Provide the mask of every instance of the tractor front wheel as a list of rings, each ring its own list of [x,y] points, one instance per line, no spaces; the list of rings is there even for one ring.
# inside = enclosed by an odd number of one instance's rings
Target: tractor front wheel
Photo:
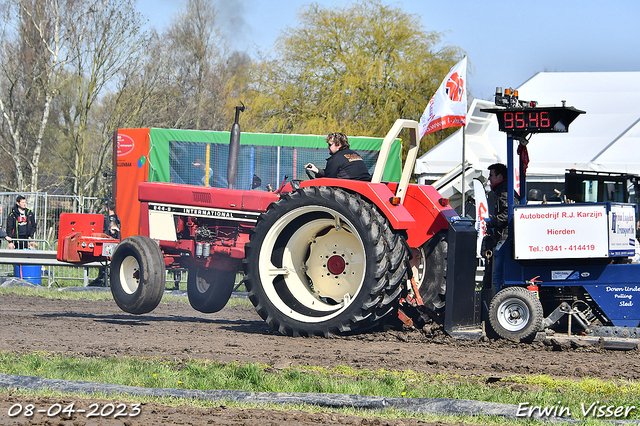
[[[165,266],[163,256],[158,244],[150,238],[138,235],[126,238],[117,245],[113,253],[111,263],[111,289],[113,297],[117,304],[123,311],[133,314],[143,314],[152,311],[159,303],[164,292],[165,280]]]
[[[214,313],[220,311],[227,303],[232,293],[234,287],[236,275],[236,271],[229,271],[198,267],[193,267],[188,270],[187,291],[188,299],[192,307],[199,312],[208,313]]]
[[[308,187],[295,192],[274,203],[260,218],[246,247],[245,270],[247,291],[258,313],[272,328],[286,335],[322,336],[359,331],[375,326],[389,313],[399,297],[400,284],[405,281],[408,252],[404,238],[391,230],[387,220],[377,213],[373,206],[356,194],[351,194],[341,189],[324,187]]]

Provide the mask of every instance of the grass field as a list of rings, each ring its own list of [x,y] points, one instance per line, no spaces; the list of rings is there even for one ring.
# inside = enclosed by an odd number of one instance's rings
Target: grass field
[[[200,390],[225,389],[259,392],[339,393],[393,397],[450,398],[517,404],[521,401],[529,401],[530,406],[551,407],[565,407],[585,424],[600,424],[593,416],[583,414],[591,405],[621,407],[637,406],[626,420],[640,420],[640,383],[619,380],[604,380],[587,377],[577,380],[559,379],[546,376],[512,376],[498,380],[485,377],[428,374],[411,371],[364,370],[341,365],[330,369],[313,366],[276,369],[271,365],[234,363],[226,364],[206,360],[115,357],[110,356],[98,357],[64,356],[59,354],[35,352],[28,353],[0,352],[0,373],[35,376],[53,379],[87,381],[153,388],[196,389]],[[23,295],[37,295],[54,298],[112,299],[109,291],[79,292],[39,289],[12,288],[0,290],[0,294],[11,292]],[[503,424],[505,419],[473,417],[464,421]],[[177,300],[188,303],[186,298],[167,295],[162,300]],[[247,299],[232,299],[231,304],[250,305]],[[401,417],[407,414],[388,412],[386,416]],[[171,401],[175,403],[204,404],[196,401]],[[433,416],[423,417],[433,420]],[[530,420],[522,420],[525,425]]]

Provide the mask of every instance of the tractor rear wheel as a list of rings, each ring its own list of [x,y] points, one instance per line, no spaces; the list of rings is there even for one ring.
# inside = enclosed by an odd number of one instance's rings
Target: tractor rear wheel
[[[260,316],[274,329],[286,335],[321,336],[359,331],[375,326],[389,313],[399,297],[401,283],[406,280],[408,252],[404,238],[390,229],[387,219],[378,214],[373,206],[356,194],[351,194],[341,189],[322,187],[309,187],[292,193],[275,203],[260,217],[246,246],[245,281],[250,298]]]
[[[414,250],[414,256],[411,263],[414,279],[418,288],[424,307],[431,312],[436,313],[443,311],[445,304],[448,244],[446,238],[447,234],[447,230],[442,230],[433,236],[419,248]]]
[[[529,341],[533,339],[537,332],[541,330],[544,316],[543,309],[540,301],[533,292],[521,287],[507,287],[496,294],[491,301],[489,309],[489,322],[494,331],[502,338],[518,341]]]
[[[147,313],[155,309],[159,303],[164,292],[165,280],[165,266],[163,256],[158,244],[150,238],[138,235],[126,238],[117,245],[113,253],[111,263],[111,289],[114,299],[119,307],[124,311],[133,314],[142,314]]]
[[[187,293],[189,302],[194,309],[200,312],[207,313],[214,313],[220,311],[227,303],[232,293],[235,284],[236,272],[207,268],[193,267],[188,270],[187,289]]]

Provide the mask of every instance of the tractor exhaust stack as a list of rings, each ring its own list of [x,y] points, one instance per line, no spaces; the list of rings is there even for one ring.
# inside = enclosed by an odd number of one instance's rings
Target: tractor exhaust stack
[[[237,176],[240,142],[240,134],[241,132],[239,124],[239,118],[240,112],[243,112],[246,108],[241,101],[241,106],[235,106],[235,120],[230,133],[229,159],[227,175],[228,188],[232,190]]]

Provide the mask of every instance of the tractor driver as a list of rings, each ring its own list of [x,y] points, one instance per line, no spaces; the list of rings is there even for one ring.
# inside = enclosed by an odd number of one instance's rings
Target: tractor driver
[[[320,169],[311,163],[305,164],[305,169],[313,171],[317,177],[338,178],[351,179],[365,181],[371,181],[371,176],[361,156],[351,149],[349,143],[347,136],[343,133],[329,133],[326,139],[328,146],[330,156],[326,161],[326,169]]]

